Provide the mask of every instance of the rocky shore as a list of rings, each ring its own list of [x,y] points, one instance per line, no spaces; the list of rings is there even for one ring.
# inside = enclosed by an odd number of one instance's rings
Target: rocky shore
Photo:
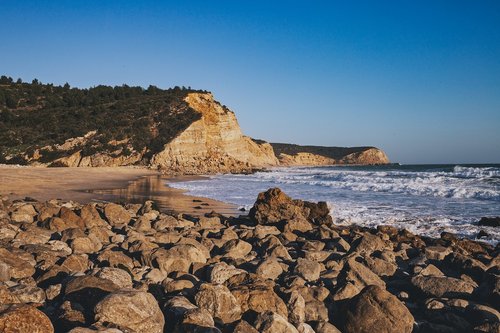
[[[386,225],[374,229],[338,226],[333,223],[325,203],[313,203],[292,199],[277,188],[260,194],[248,216],[228,217],[213,213],[200,217],[160,213],[151,201],[141,204],[84,204],[57,200],[38,202],[30,199],[9,201],[5,196],[0,203],[0,332],[10,333],[93,332],[124,333],[199,332],[276,333],[387,332],[500,332],[500,266],[499,247],[464,239],[445,233],[438,239],[425,238]]]

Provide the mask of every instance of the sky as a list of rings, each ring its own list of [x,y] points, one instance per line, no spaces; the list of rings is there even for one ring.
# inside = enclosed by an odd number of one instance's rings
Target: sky
[[[498,0],[464,1],[460,0],[328,1],[259,0],[123,1],[90,0],[16,1],[0,0],[0,74],[29,81],[35,78],[45,83],[64,84],[84,88],[101,84],[170,87],[177,85],[212,91],[216,99],[234,110],[244,134],[267,141],[330,146],[376,146],[384,150],[392,161],[406,164],[421,163],[500,163],[500,4]]]

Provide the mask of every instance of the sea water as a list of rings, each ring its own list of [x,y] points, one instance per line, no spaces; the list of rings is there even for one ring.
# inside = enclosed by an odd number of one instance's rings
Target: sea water
[[[238,205],[247,210],[251,207],[259,193],[273,187],[279,187],[291,197],[312,201],[326,201],[331,209],[331,214],[337,224],[349,224],[353,223],[373,227],[382,224],[405,228],[414,233],[428,236],[437,237],[444,231],[455,233],[461,236],[476,238],[479,231],[484,230],[489,236],[482,239],[496,245],[500,239],[500,228],[478,226],[477,222],[482,217],[500,216],[500,164],[491,165],[408,165],[362,166],[298,167],[279,168],[248,175],[214,175],[206,179],[183,182],[169,183],[174,187],[187,190],[188,194],[210,198]]]

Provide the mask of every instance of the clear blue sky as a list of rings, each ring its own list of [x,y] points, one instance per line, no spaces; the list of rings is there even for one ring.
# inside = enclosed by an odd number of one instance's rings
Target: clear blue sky
[[[156,85],[163,88],[180,85],[212,91],[219,101],[234,110],[245,133],[254,137],[276,142],[343,146],[374,145],[383,148],[392,160],[404,163],[447,163],[500,162],[500,4],[499,0],[365,1],[235,1],[46,1],[0,0],[0,72],[17,78],[85,87],[102,84]]]

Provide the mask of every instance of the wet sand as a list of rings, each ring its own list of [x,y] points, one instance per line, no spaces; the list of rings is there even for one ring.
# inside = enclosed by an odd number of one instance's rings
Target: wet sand
[[[95,201],[126,202],[142,203],[147,200],[155,200],[162,211],[171,211],[197,215],[214,211],[226,215],[239,215],[237,207],[219,201],[185,195],[182,190],[172,188],[167,186],[167,182],[179,181],[194,178],[184,176],[175,178],[164,176],[156,171],[144,168],[121,167],[97,168],[56,168],[8,166],[0,165],[0,195],[5,195],[12,199],[18,199],[29,197],[42,201],[53,199],[72,200],[78,201],[83,203]]]

